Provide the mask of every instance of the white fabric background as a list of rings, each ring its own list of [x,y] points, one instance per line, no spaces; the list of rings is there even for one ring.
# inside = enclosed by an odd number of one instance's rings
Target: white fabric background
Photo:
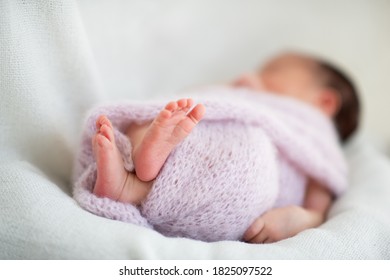
[[[289,44],[299,44],[335,58],[359,78],[367,101],[366,123],[368,134],[385,139],[387,131],[381,129],[374,113],[371,118],[368,105],[380,115],[387,113],[378,97],[385,98],[384,91],[388,86],[385,77],[388,57],[385,33],[389,22],[385,16],[389,6],[385,1],[330,1],[314,6],[307,1],[299,1],[300,6],[286,1],[216,1],[65,1],[2,1],[0,5],[0,258],[115,258],[181,259],[198,258],[299,259],[316,258],[360,258],[367,259],[390,258],[390,222],[388,216],[390,212],[390,165],[388,160],[361,140],[351,143],[346,152],[351,166],[351,186],[346,195],[336,202],[331,212],[329,221],[319,228],[306,231],[294,238],[270,245],[252,245],[236,242],[223,242],[210,244],[184,239],[169,239],[149,230],[95,216],[81,209],[72,199],[70,180],[73,161],[85,112],[94,103],[110,99],[129,98],[144,98],[198,84],[226,80],[255,65],[278,47]],[[321,28],[313,22],[317,20],[322,23]],[[341,32],[349,27],[350,33]],[[328,27],[330,17],[334,22]]]

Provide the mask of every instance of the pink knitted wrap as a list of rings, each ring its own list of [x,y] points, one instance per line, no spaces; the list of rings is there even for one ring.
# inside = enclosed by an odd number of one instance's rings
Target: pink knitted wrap
[[[74,197],[84,209],[101,216],[152,228],[167,236],[187,237],[207,241],[230,240],[240,240],[245,231],[255,219],[269,209],[293,204],[298,205],[302,204],[307,178],[313,178],[324,184],[336,195],[342,194],[347,185],[347,169],[333,125],[320,111],[299,101],[271,94],[264,94],[242,89],[221,87],[200,90],[196,92],[188,92],[186,97],[192,97],[198,102],[202,102],[206,108],[206,115],[189,136],[173,150],[156,179],[146,200],[138,207],[104,198],[97,197],[91,192],[96,179],[96,165],[92,153],[91,138],[95,133],[95,120],[101,114],[107,115],[115,127],[116,143],[122,154],[125,162],[125,168],[130,171],[134,170],[131,158],[131,144],[123,133],[131,122],[141,123],[152,120],[168,101],[152,101],[145,103],[124,103],[96,108],[91,111],[87,120],[74,172]]]

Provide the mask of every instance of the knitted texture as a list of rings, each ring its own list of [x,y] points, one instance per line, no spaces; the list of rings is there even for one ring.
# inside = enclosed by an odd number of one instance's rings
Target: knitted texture
[[[95,121],[100,114],[106,114],[115,128],[116,143],[123,156],[126,170],[133,171],[134,167],[131,161],[131,143],[123,133],[131,122],[141,123],[151,121],[163,107],[167,101],[153,101],[145,103],[124,103],[96,108],[91,111],[87,120],[74,175],[75,180],[74,197],[82,207],[93,213],[109,218],[151,227],[167,236],[188,237],[205,241],[232,240],[240,240],[245,231],[255,219],[269,209],[293,204],[298,205],[302,204],[307,178],[313,178],[329,188],[337,196],[346,189],[347,169],[332,122],[318,110],[297,100],[278,96],[225,87],[187,92],[187,96],[193,97],[206,106],[206,115],[188,137],[173,150],[158,175],[148,196],[140,207],[97,197],[91,192],[96,179],[96,166],[92,153],[91,138],[95,133]]]

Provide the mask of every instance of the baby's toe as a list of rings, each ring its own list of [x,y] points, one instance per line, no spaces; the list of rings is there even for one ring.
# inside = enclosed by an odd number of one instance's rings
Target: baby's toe
[[[175,111],[176,110],[178,106],[177,102],[173,101],[171,102],[169,102],[165,107],[165,109],[171,112]]]
[[[187,101],[187,107],[188,109],[192,107],[194,104],[194,100],[190,98],[188,98]]]
[[[181,108],[185,108],[187,105],[187,99],[185,98],[183,99],[181,99],[177,101],[178,106]]]
[[[97,120],[96,122],[96,126],[98,130],[101,126],[105,125],[111,128],[113,127],[111,121],[107,118],[108,117],[104,115],[100,115]]]
[[[196,124],[202,119],[205,113],[205,108],[203,104],[198,104],[189,112],[187,116]]]
[[[156,120],[161,121],[163,121],[169,119],[171,117],[172,113],[170,110],[166,109],[165,109],[161,111],[160,112],[158,116],[157,116]]]
[[[111,142],[115,141],[114,140],[114,134],[113,129],[106,124],[103,124],[100,128],[99,133],[105,137]]]
[[[99,134],[95,136],[95,140],[96,146],[95,146],[97,149],[102,148],[104,149],[111,148],[111,143],[108,138],[100,134]]]

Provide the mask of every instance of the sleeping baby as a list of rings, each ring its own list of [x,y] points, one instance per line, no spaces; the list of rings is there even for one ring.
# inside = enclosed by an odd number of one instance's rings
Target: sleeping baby
[[[257,72],[245,74],[231,84],[186,92],[192,98],[184,98],[164,104],[158,100],[145,103],[125,103],[100,107],[93,110],[88,118],[81,148],[76,164],[74,197],[83,208],[95,214],[152,228],[167,236],[192,238],[205,241],[240,240],[252,243],[269,243],[291,237],[306,229],[321,225],[333,200],[345,190],[347,183],[347,170],[339,142],[346,140],[358,128],[359,102],[355,88],[348,78],[332,65],[310,56],[296,53],[286,53],[273,58]]]

